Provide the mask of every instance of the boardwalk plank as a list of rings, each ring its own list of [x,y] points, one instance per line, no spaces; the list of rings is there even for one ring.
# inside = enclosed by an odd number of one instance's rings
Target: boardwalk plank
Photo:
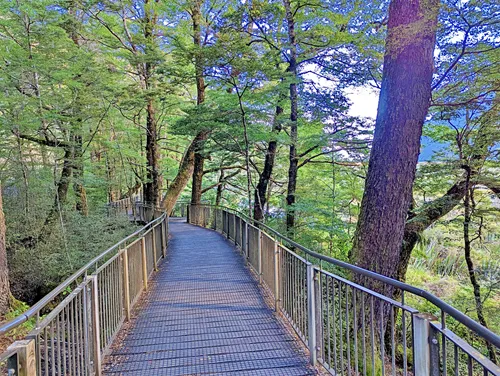
[[[119,346],[114,347],[110,356],[105,359],[105,375],[145,376],[180,375],[312,375],[316,373],[308,366],[307,358],[292,336],[275,317],[273,311],[266,305],[259,288],[234,247],[218,233],[174,220],[169,224],[172,237],[169,246],[167,259],[151,282],[151,290],[131,327],[126,332]]]

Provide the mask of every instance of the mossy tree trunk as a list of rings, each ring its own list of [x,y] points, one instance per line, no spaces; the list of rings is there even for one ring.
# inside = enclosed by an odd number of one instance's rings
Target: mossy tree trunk
[[[9,276],[7,260],[6,247],[6,232],[5,219],[3,210],[2,193],[2,188],[0,183],[0,315],[4,315],[8,311],[10,302],[10,295]]]
[[[155,103],[155,96],[154,91],[156,87],[155,83],[154,72],[156,64],[153,58],[156,52],[156,26],[158,19],[154,4],[159,1],[146,0],[144,4],[144,23],[145,53],[147,57],[143,67],[142,78],[147,97],[146,102],[146,181],[144,185],[144,201],[153,205],[157,205],[159,201],[160,184],[159,161],[158,128]]]
[[[295,21],[294,14],[290,0],[284,0],[284,5],[286,13],[288,40],[290,52],[288,59],[289,65],[287,71],[290,75],[289,95],[290,105],[290,136],[289,159],[288,180],[286,202],[287,206],[286,223],[287,232],[292,236],[295,223],[295,210],[294,206],[296,201],[296,191],[298,171],[298,156],[297,152],[298,132],[297,124],[298,116],[298,90],[296,81],[298,77],[297,50],[297,45],[295,27]]]
[[[178,198],[188,183],[193,174],[194,166],[194,158],[197,145],[204,136],[204,131],[200,131],[194,138],[188,147],[180,163],[178,171],[176,176],[170,185],[162,201],[161,206],[165,209],[167,213],[171,213],[172,210]]]
[[[201,105],[205,100],[205,84],[203,68],[204,68],[203,61],[201,54],[202,43],[201,34],[201,6],[202,2],[199,0],[195,0],[191,10],[192,25],[193,29],[193,42],[196,50],[194,58],[197,94],[197,105]],[[196,205],[201,204],[203,175],[205,156],[203,152],[203,148],[210,133],[208,130],[203,132],[196,145],[195,144],[194,169],[192,179],[192,189],[191,204]]]

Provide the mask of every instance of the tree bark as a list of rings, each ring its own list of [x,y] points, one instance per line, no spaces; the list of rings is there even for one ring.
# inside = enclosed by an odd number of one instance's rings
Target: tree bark
[[[471,244],[474,239],[470,239],[470,225],[472,220],[473,210],[472,199],[473,189],[473,185],[471,182],[471,170],[469,166],[464,166],[466,173],[465,191],[464,200],[464,219],[463,224],[464,246],[464,252],[470,281],[473,287],[473,292],[478,320],[484,327],[488,328],[487,322],[483,310],[483,301],[482,301],[480,285],[476,275],[474,263],[473,262],[471,253],[472,249]],[[485,342],[488,349],[490,359],[495,363],[497,362],[496,355],[496,349],[491,343]]]
[[[72,141],[74,144],[74,155],[73,188],[76,199],[76,210],[86,217],[88,214],[88,209],[86,193],[83,183],[84,174],[83,151],[83,139],[81,135],[83,122],[81,114],[82,108],[79,96],[77,96],[74,107],[74,114],[76,117],[74,128],[75,135]],[[66,30],[75,45],[80,49],[80,38],[77,32],[78,26],[79,26],[76,17],[77,5],[76,1],[71,1],[67,4],[69,5],[68,12],[71,17],[71,21],[66,26]]]
[[[350,255],[352,263],[392,278],[397,278],[398,265],[404,234],[405,225],[412,196],[412,190],[419,153],[422,128],[430,103],[431,83],[434,66],[433,55],[436,37],[438,6],[438,0],[422,0],[409,2],[405,0],[392,0],[389,9],[388,29],[381,90],[372,149],[370,155],[369,166],[353,248]],[[393,289],[378,287],[374,283],[372,287],[390,295]]]
[[[38,241],[43,241],[51,232],[52,227],[57,219],[57,217],[67,200],[67,196],[73,172],[74,160],[74,150],[72,146],[65,146],[64,151],[63,164],[60,178],[56,185],[56,193],[53,204],[47,216],[43,226],[37,238]]]
[[[218,183],[216,195],[215,206],[220,206],[222,199],[222,194],[224,189],[224,185],[225,173],[223,169],[221,171],[220,169],[219,185]]]
[[[4,315],[8,311],[10,304],[10,292],[9,277],[7,260],[6,245],[6,232],[5,219],[3,210],[2,193],[2,188],[0,183],[0,315]]]
[[[201,40],[201,0],[195,0],[191,12],[193,30],[193,42],[196,49],[194,58],[197,93],[197,104],[198,106],[204,102],[205,98],[205,85],[203,69],[203,60],[201,54],[202,43]],[[203,147],[210,133],[207,130],[196,146],[194,160],[194,169],[192,183],[192,189],[191,204],[196,205],[201,204],[203,174],[205,158],[203,151]]]
[[[186,186],[193,173],[194,167],[194,156],[197,144],[204,136],[204,131],[200,131],[194,138],[188,147],[180,163],[178,173],[169,187],[162,201],[161,205],[165,210],[166,212],[170,214],[178,198]]]
[[[297,151],[298,131],[297,127],[298,111],[298,92],[296,80],[297,80],[297,47],[294,16],[291,8],[291,4],[290,0],[284,0],[284,5],[286,12],[286,16],[288,31],[288,39],[290,51],[289,58],[289,65],[287,70],[290,74],[290,78],[291,82],[289,86],[291,113],[290,111],[290,134],[289,161],[287,193],[286,201],[287,205],[286,226],[288,234],[293,237],[293,231],[295,224],[295,210],[294,206],[296,201],[296,190],[298,170],[298,160]]]
[[[144,84],[147,96],[146,110],[147,114],[146,125],[146,182],[144,186],[144,201],[153,205],[157,205],[159,201],[160,182],[159,169],[159,159],[158,134],[155,104],[153,95],[150,91],[154,89],[154,72],[155,64],[152,57],[147,55],[154,55],[155,51],[155,28],[157,21],[157,15],[155,11],[154,6],[150,6],[151,0],[145,0],[145,12],[144,19],[145,23],[144,30],[144,35],[146,42],[145,55],[146,53],[146,61],[144,64]]]
[[[54,202],[37,237],[37,241],[41,241],[47,237],[51,232],[51,228],[61,208],[66,202],[69,188],[75,164],[75,154],[73,142],[62,141],[57,139],[39,138],[23,134],[19,134],[20,138],[32,141],[42,146],[48,146],[62,149],[64,151],[63,164],[60,177],[56,184],[56,194],[54,198]],[[73,140],[74,138],[72,134],[70,134],[68,139]]]
[[[145,202],[157,205],[159,198],[159,185],[158,156],[158,147],[157,124],[155,116],[155,110],[152,97],[147,102],[147,117],[146,130],[147,134],[146,139],[146,156],[147,164],[146,183],[144,189],[144,198]]]
[[[263,170],[259,177],[259,180],[254,193],[254,219],[261,222],[264,218],[264,209],[266,204],[268,187],[271,176],[273,171],[277,147],[277,139],[272,139],[269,143],[266,152]],[[278,118],[283,112],[283,108],[277,105],[273,128],[273,133],[276,134],[282,129]]]
[[[75,193],[76,199],[76,210],[86,217],[88,214],[88,207],[87,202],[86,191],[83,183],[84,173],[83,155],[82,140],[82,136],[78,135],[74,137],[74,156],[73,189]]]

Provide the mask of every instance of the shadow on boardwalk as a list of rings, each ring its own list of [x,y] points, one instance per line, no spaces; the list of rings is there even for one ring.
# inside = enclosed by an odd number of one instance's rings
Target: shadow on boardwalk
[[[106,360],[104,375],[135,375],[139,376],[231,374],[242,375],[314,375],[314,371],[308,367],[307,358],[293,337],[276,318],[264,300],[258,285],[245,267],[243,259],[223,236],[213,231],[172,220],[170,226],[171,239],[169,245],[167,258],[150,284],[150,289],[131,324],[120,333],[117,343]]]

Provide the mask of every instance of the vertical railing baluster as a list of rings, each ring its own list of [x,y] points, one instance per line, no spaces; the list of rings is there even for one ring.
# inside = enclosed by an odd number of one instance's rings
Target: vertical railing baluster
[[[157,257],[157,253],[156,230],[156,225],[152,227],[152,238],[153,256],[153,269],[154,271],[158,271]]]
[[[308,325],[308,346],[310,354],[310,361],[311,365],[315,366],[317,361],[316,350],[316,325],[315,321],[316,317],[315,306],[315,270],[312,264],[308,262],[307,267],[307,287],[308,305],[307,309]]]
[[[90,281],[91,291],[91,310],[92,332],[93,358],[93,362],[94,374],[97,376],[101,376],[102,372],[101,350],[100,339],[100,330],[99,307],[99,296],[97,275],[89,276]]]
[[[280,298],[280,294],[279,273],[279,267],[280,253],[277,241],[273,241],[274,247],[273,257],[274,269],[274,284],[275,306],[275,311],[279,313]]]
[[[322,274],[320,270],[315,269],[314,272],[314,308],[315,316],[314,321],[315,327],[316,351],[316,358],[318,359],[324,360],[324,348],[323,325],[323,306],[322,291],[321,287],[322,283]]]
[[[148,281],[147,262],[146,243],[145,239],[146,235],[143,235],[141,239],[141,246],[142,266],[142,270],[143,286],[145,291],[147,291],[148,287]]]
[[[257,249],[258,257],[258,270],[259,280],[259,284],[262,284],[262,233],[259,228],[258,233],[258,245]]]
[[[129,321],[131,317],[130,296],[130,282],[129,271],[128,252],[128,248],[125,248],[122,252],[122,265],[123,269],[122,273],[123,279],[123,304],[125,312],[125,317],[126,321]]]

